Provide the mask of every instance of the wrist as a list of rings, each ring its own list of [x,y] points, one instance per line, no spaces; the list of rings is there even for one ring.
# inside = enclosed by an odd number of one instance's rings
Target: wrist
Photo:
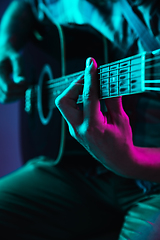
[[[132,164],[133,162],[132,168],[128,173],[128,177],[136,179],[138,179],[155,182],[160,182],[160,173],[159,175],[160,169],[160,148],[149,148],[133,146],[132,157]]]

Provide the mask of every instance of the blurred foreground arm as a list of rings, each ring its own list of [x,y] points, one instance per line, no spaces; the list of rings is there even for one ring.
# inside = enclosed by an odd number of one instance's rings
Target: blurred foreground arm
[[[98,84],[96,70],[97,72],[97,65],[94,59],[88,58],[86,66],[84,80],[84,89],[83,86],[83,77],[80,79],[72,83],[56,100],[56,104],[62,114],[67,121],[71,135],[88,150],[88,152],[104,165],[105,167],[114,172],[125,177],[147,180],[156,182],[160,182],[160,149],[152,148],[140,148],[133,145],[132,136],[132,131],[130,126],[129,119],[124,110],[122,104],[122,98],[120,97],[104,100],[108,110],[108,114],[103,114],[100,109],[100,102],[98,98]],[[79,110],[76,103],[79,95],[83,92],[83,111]]]
[[[26,84],[24,75],[23,71],[21,55],[20,54],[20,50],[25,44],[28,40],[33,30],[34,23],[35,21],[30,5],[22,1],[13,1],[9,6],[3,16],[1,21],[0,36],[0,102],[2,103],[11,102],[16,100],[23,96],[26,88]]]

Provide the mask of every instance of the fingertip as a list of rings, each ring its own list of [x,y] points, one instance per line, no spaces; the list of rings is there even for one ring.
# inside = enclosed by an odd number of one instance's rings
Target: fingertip
[[[13,79],[14,83],[19,84],[21,84],[25,82],[25,78],[21,76],[14,76]]]
[[[86,59],[86,68],[92,67],[90,68],[94,67],[92,68],[97,69],[97,63],[95,59],[91,57],[90,57]]]

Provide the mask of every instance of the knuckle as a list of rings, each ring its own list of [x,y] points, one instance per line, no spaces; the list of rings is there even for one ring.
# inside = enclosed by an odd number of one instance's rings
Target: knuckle
[[[94,129],[95,128],[91,126],[93,125],[89,125],[89,123],[85,121],[81,126],[79,129],[79,133],[83,139],[87,140],[87,141],[91,139],[93,135]]]
[[[86,100],[90,101],[92,97],[93,93],[92,95],[92,86],[88,86],[84,89],[83,94],[83,99]]]
[[[91,98],[91,93],[89,91],[85,91],[83,94],[83,99],[86,100],[90,100]]]

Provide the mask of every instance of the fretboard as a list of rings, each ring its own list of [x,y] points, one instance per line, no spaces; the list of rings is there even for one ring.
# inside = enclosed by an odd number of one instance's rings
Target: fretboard
[[[141,93],[147,90],[146,85],[146,79],[150,80],[151,64],[151,54],[149,53],[145,53],[145,52],[132,57],[131,57],[108,64],[99,67],[98,70],[100,90],[100,99],[102,99],[121,96],[124,95],[129,95],[139,93]],[[78,102],[82,102],[84,97],[80,96],[79,97]]]
[[[123,95],[129,95],[143,92],[147,90],[153,90],[160,91],[160,85],[159,60],[160,58],[158,53],[155,57],[153,53],[149,53],[143,52],[143,53],[130,57],[111,63],[103,65],[98,68],[99,83],[100,89],[100,99],[122,96]],[[55,106],[55,98],[65,90],[70,84],[72,82],[76,79],[81,75],[84,75],[84,71],[76,73],[55,79],[50,79],[45,82],[45,87],[46,91],[45,93],[48,97],[48,108],[53,109]],[[83,102],[83,96],[79,96],[77,103]],[[29,107],[31,105],[31,101],[26,100],[30,103],[27,103]],[[28,95],[32,96],[31,95],[28,89]],[[27,100],[31,97],[26,97]]]

